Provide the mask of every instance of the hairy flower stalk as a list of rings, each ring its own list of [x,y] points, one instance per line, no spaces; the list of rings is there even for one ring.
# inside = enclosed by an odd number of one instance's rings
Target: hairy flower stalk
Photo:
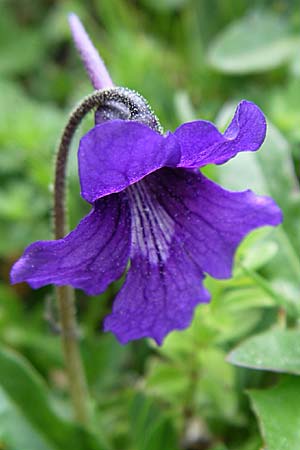
[[[74,289],[70,286],[57,286],[56,290],[60,319],[62,343],[69,383],[69,387],[75,416],[76,420],[84,426],[88,425],[90,416],[89,411],[89,397],[86,379],[78,345],[78,332],[76,318],[76,313]],[[81,105],[73,112],[62,136],[56,158],[54,192],[54,229],[55,239],[59,239],[63,237],[67,231],[66,220],[66,195],[65,191],[66,181],[66,171],[70,145],[77,127],[87,112],[95,106],[95,102],[89,99],[83,106]]]
[[[88,425],[90,418],[90,410],[88,389],[82,361],[78,344],[78,330],[76,318],[76,311],[74,289],[70,286],[57,286],[56,289],[60,320],[62,342],[69,383],[69,387],[74,411],[75,419],[84,426]],[[64,130],[57,153],[55,168],[54,199],[54,239],[61,239],[67,233],[66,216],[66,195],[65,191],[67,162],[71,141],[78,126],[88,112],[101,104],[105,98],[105,92],[100,92],[86,98],[71,115],[68,123]],[[93,85],[96,90],[114,86],[103,62],[90,40],[76,15],[70,14],[69,21],[75,43],[90,76]]]

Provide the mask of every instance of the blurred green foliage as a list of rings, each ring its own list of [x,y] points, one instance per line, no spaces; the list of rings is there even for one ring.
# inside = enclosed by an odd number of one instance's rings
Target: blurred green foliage
[[[297,450],[299,446],[300,389],[299,366],[300,192],[299,188],[300,132],[300,13],[297,2],[280,0],[146,0],[65,0],[1,0],[0,29],[0,234],[0,450],[56,450],[67,448],[78,450],[259,450]],[[72,421],[59,338],[55,333],[56,311],[51,287],[33,291],[26,285],[10,286],[8,273],[12,263],[30,242],[51,237],[51,201],[55,147],[69,111],[81,97],[92,91],[72,43],[66,17],[71,10],[79,15],[104,59],[116,84],[136,89],[149,100],[165,128],[172,130],[183,121],[199,118],[217,121],[221,129],[226,125],[235,104],[244,97],[255,102],[267,113],[269,127],[267,140],[258,154],[242,154],[224,166],[205,168],[207,175],[229,188],[238,189],[252,188],[259,193],[272,195],[284,211],[284,225],[275,230],[259,230],[247,238],[239,249],[233,279],[228,281],[207,280],[206,285],[212,293],[212,304],[198,307],[192,326],[185,331],[172,333],[160,348],[147,339],[121,347],[113,336],[101,333],[101,323],[120,284],[116,283],[102,296],[90,298],[78,291],[78,301],[82,351],[93,400],[94,419],[88,431],[78,428]],[[69,173],[70,222],[73,227],[88,209],[80,199],[74,144]],[[91,117],[82,127],[87,130],[92,124]]]

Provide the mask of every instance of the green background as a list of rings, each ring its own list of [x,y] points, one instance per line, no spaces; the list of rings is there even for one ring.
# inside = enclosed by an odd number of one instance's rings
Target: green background
[[[299,328],[300,232],[300,200],[299,179],[300,139],[300,11],[298,1],[194,0],[88,0],[84,1],[32,0],[0,0],[0,308],[0,450],[7,450],[193,450],[300,450],[300,332]],[[78,14],[107,65],[115,84],[135,89],[147,98],[165,129],[174,130],[180,123],[198,118],[213,120],[223,131],[237,103],[244,98],[256,102],[268,118],[268,136],[258,154],[243,154],[223,166],[205,168],[205,174],[226,187],[239,190],[251,188],[258,193],[272,195],[283,210],[285,223],[276,229],[263,229],[251,234],[238,250],[233,279],[228,281],[207,280],[206,285],[212,294],[212,304],[198,307],[191,327],[185,331],[172,333],[161,348],[148,339],[121,346],[114,337],[101,331],[103,318],[109,311],[120,282],[113,284],[104,295],[88,298],[79,290],[77,294],[82,352],[93,400],[93,419],[88,430],[81,429],[72,420],[57,324],[55,300],[51,286],[33,292],[26,284],[9,286],[9,272],[12,264],[31,241],[51,238],[51,214],[55,149],[69,112],[78,101],[93,90],[71,40],[66,15],[72,11]],[[75,226],[89,208],[79,197],[75,143],[69,167],[69,205],[71,226]],[[91,116],[78,131],[78,137],[93,125]]]

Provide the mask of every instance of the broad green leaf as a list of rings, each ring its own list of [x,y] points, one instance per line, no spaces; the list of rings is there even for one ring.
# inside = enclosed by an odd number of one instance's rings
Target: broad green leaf
[[[13,404],[15,406],[20,417],[20,427],[25,424],[27,430],[34,430],[34,436],[42,442],[45,449],[48,448],[54,449],[71,448],[75,450],[104,450],[102,446],[95,440],[94,436],[58,416],[52,406],[48,390],[42,379],[23,357],[13,352],[0,347],[0,387],[3,392],[8,405],[8,412]],[[17,420],[13,428],[9,422],[4,430],[4,422],[1,422],[2,428],[2,436],[6,436],[7,440],[10,441],[15,438],[9,433],[14,432],[18,426]],[[20,447],[15,450],[25,450]]]
[[[286,62],[291,58],[299,44],[299,38],[292,35],[287,22],[274,13],[257,11],[256,13],[247,16],[229,25],[212,43],[209,49],[208,56],[208,60],[213,67],[225,73],[242,74],[261,72],[272,69],[281,65]]]
[[[263,370],[268,370],[278,372],[283,372],[300,375],[300,331],[296,330],[271,330],[259,335],[253,336],[245,341],[229,353],[227,360],[233,364],[240,366]]]
[[[300,404],[299,400],[300,384],[300,378],[290,376],[277,386],[269,389],[258,391],[259,390],[250,391],[249,394],[253,408],[258,418],[262,434],[265,442],[265,446],[267,450],[295,450],[299,448],[300,436]]]

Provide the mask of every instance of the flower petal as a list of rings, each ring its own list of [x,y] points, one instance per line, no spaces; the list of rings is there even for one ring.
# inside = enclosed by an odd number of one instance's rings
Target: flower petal
[[[105,319],[105,330],[114,332],[121,343],[144,337],[152,337],[160,344],[167,333],[172,330],[186,328],[191,320],[195,304],[209,300],[209,295],[202,285],[204,271],[217,278],[230,278],[236,248],[245,235],[255,228],[266,225],[277,225],[282,219],[280,210],[271,198],[256,195],[249,191],[233,193],[223,189],[194,170],[163,168],[127,189],[130,202],[132,221],[132,236],[131,265],[125,283],[114,304],[112,314]]]
[[[252,191],[232,192],[224,189],[207,178],[199,172],[183,169],[163,169],[147,178],[148,183],[161,206],[175,222],[175,232],[184,246],[199,263],[203,271],[217,278],[227,278],[231,277],[234,255],[237,247],[245,236],[251,231],[259,227],[268,225],[275,226],[282,222],[282,214],[280,209],[270,197],[255,195]]]
[[[75,230],[62,239],[55,241],[39,241],[32,244],[26,249],[23,255],[14,265],[11,272],[12,283],[27,282],[35,289],[48,284],[69,285],[84,290],[87,294],[94,295],[104,291],[109,283],[121,276],[125,269],[129,257],[130,241],[130,214],[128,203],[123,194],[109,196],[97,202],[90,214],[81,221]]]
[[[175,233],[175,221],[162,206],[156,191],[152,193],[151,188],[156,189],[155,183],[161,170],[127,189],[132,219],[131,265],[124,285],[116,299],[113,308],[113,312],[105,321],[105,330],[110,330],[114,332],[122,343],[143,337],[153,337],[159,344],[170,330],[186,328],[192,319],[194,307],[200,302],[205,302],[209,301],[209,295],[202,285],[204,274],[198,263],[184,248]],[[164,188],[161,194],[166,192]]]
[[[128,272],[126,280],[113,305],[113,312],[104,320],[104,330],[113,332],[121,343],[124,344],[131,340],[147,337],[151,337],[160,345],[167,333],[175,329],[184,329],[190,324],[195,306],[200,302],[208,302],[210,297],[208,293],[202,285],[203,275],[196,262],[191,259],[179,246],[175,245],[170,249],[169,259],[162,264],[152,264],[141,254],[136,253],[132,258],[131,266]]]
[[[280,210],[272,199],[255,195],[250,191],[232,193],[227,191],[193,170],[164,168],[150,175],[145,179],[127,189],[130,202],[132,221],[132,236],[131,265],[124,285],[115,301],[112,314],[105,319],[105,330],[114,332],[121,343],[125,343],[130,340],[148,336],[154,338],[159,345],[170,330],[186,328],[190,323],[195,305],[209,300],[209,293],[202,287],[203,271],[217,278],[230,278],[236,248],[245,235],[255,228],[266,225],[277,225],[282,219]]]
[[[121,191],[162,166],[174,166],[180,161],[180,149],[174,137],[170,134],[167,138],[154,131],[146,125],[132,121],[113,120],[98,125],[91,130],[81,139],[78,153],[79,163],[79,171],[81,186],[81,194],[84,199],[92,203],[103,196]]]
[[[182,125],[176,130],[174,134],[181,146],[181,152],[182,156],[178,167],[184,167],[188,168],[201,167],[211,163],[217,164],[221,164],[235,156],[238,152],[245,151],[254,151],[258,150],[264,140],[266,132],[266,121],[262,112],[254,103],[244,100],[239,105],[231,122],[224,134],[220,133],[216,127],[210,122],[201,120],[188,123]]]

